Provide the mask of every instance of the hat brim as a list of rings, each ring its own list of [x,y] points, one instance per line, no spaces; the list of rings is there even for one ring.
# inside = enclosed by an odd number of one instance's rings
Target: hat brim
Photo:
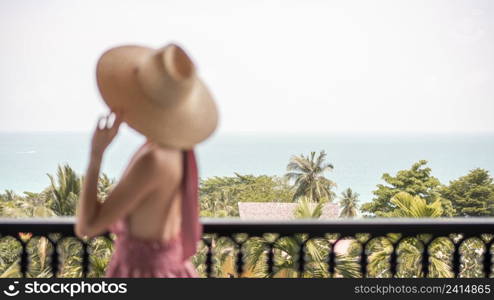
[[[217,127],[218,119],[218,113],[216,105],[208,89],[200,79],[196,78],[193,88],[187,98],[172,107],[163,107],[155,103],[145,95],[138,81],[137,74],[138,66],[143,59],[152,54],[155,50],[150,48],[138,46],[122,46],[108,50],[102,55],[98,62],[96,73],[98,87],[104,101],[112,111],[122,112],[124,121],[134,129],[160,145],[182,149],[190,149],[211,135]]]

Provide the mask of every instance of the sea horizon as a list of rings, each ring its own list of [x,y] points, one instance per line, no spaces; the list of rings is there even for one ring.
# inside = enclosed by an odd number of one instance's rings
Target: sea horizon
[[[313,132],[281,133],[226,132],[213,135],[210,139],[196,147],[200,171],[200,175],[203,179],[216,176],[235,176],[235,173],[256,175],[283,176],[291,156],[323,150],[327,152],[327,162],[334,164],[334,171],[326,173],[326,177],[337,183],[335,192],[339,194],[348,187],[359,193],[361,202],[371,201],[377,184],[383,184],[381,177],[383,173],[395,174],[399,170],[410,168],[413,163],[423,159],[429,161],[428,165],[432,170],[431,174],[439,179],[443,184],[467,174],[471,169],[480,168],[488,170],[492,176],[494,169],[494,132],[400,132],[343,132],[325,133]],[[57,165],[68,164],[80,175],[84,173],[89,157],[90,132],[80,131],[25,131],[23,132],[0,132],[0,193],[10,189],[19,194],[26,192],[40,192],[50,184],[47,174],[56,174]],[[124,129],[109,148],[102,165],[102,171],[117,180],[131,156],[145,139],[130,130]]]

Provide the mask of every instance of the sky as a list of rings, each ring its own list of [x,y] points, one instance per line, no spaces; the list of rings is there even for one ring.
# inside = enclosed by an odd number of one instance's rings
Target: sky
[[[95,81],[95,65],[102,52],[113,46],[132,44],[160,47],[172,41],[182,45],[193,59],[200,75],[210,88],[219,106],[220,116],[219,132],[229,133],[360,132],[494,132],[494,2],[470,0],[460,1],[314,1],[227,1],[212,0],[208,1],[54,1],[0,1],[0,131],[87,131],[92,129],[98,116],[107,111],[98,93]]]

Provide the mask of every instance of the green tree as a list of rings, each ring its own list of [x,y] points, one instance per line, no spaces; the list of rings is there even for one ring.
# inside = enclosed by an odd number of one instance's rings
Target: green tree
[[[12,201],[17,197],[16,193],[12,190],[5,190],[4,194],[0,194],[0,201],[4,202],[8,202]]]
[[[309,156],[305,157],[304,155],[294,156],[290,159],[285,176],[288,180],[293,180],[296,190],[292,198],[295,200],[302,196],[306,196],[313,200],[313,201],[320,202],[332,201],[336,195],[332,190],[336,185],[335,183],[324,176],[324,172],[331,171],[334,169],[333,165],[325,162],[327,154],[322,150],[316,158],[316,152],[311,152]]]
[[[450,182],[448,186],[443,187],[440,192],[443,197],[451,201],[459,216],[494,216],[494,186],[493,179],[487,170],[478,168],[471,171],[468,174]]]
[[[49,217],[56,216],[55,212],[46,206],[46,205],[43,193],[38,194],[26,192],[24,197],[18,195],[12,191],[6,191],[5,195],[0,194],[0,198],[4,199],[0,207],[0,216],[4,217],[13,218],[21,218],[44,217]]]
[[[359,194],[354,192],[353,192],[351,188],[347,188],[346,190],[342,192],[341,196],[340,205],[342,209],[340,213],[340,217],[351,218],[357,216],[358,212],[358,201]]]
[[[77,200],[78,200],[81,188],[81,179],[69,165],[58,166],[56,181],[54,176],[47,174],[50,179],[51,185],[47,192],[48,195],[50,208],[59,216],[74,216],[75,214]]]
[[[385,214],[386,217],[393,217],[416,218],[422,218],[427,217],[431,218],[443,216],[443,211],[441,203],[439,199],[434,202],[429,204],[426,200],[417,196],[412,196],[411,194],[404,192],[400,192],[393,197],[390,201],[396,208],[392,211]]]
[[[304,197],[302,198],[301,198],[294,212],[294,217],[298,219],[309,218],[316,218],[316,219],[320,218],[323,212],[322,210],[323,208],[323,203],[314,202],[309,199],[310,198]]]
[[[413,196],[417,196],[426,200],[427,203],[434,203],[437,199],[441,202],[443,210],[443,216],[453,216],[455,212],[450,201],[441,197],[439,190],[441,186],[440,181],[435,177],[431,176],[431,169],[426,167],[427,161],[422,160],[412,165],[411,169],[399,171],[394,177],[387,173],[383,174],[382,178],[387,184],[378,184],[376,190],[372,192],[375,196],[371,202],[363,204],[361,208],[362,212],[378,216],[382,216],[394,210],[396,206],[391,200],[394,196],[400,192],[406,192]]]
[[[101,199],[106,199],[106,198],[111,190],[115,182],[115,180],[108,177],[107,174],[103,173],[102,174],[99,178],[98,185],[98,197]]]
[[[238,202],[292,202],[293,196],[293,189],[284,178],[263,175],[259,176],[247,175],[241,175],[237,173],[232,177],[215,177],[209,178],[200,182],[200,193],[201,215],[209,217],[219,217],[238,216]]]

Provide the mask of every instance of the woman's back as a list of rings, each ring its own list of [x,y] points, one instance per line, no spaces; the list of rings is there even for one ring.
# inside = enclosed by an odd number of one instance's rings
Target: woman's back
[[[155,145],[151,143],[146,143],[137,151],[131,160],[127,169],[124,174],[131,171],[135,164],[146,163],[148,167],[148,172],[159,178],[167,178],[167,181],[157,185],[149,194],[144,196],[128,217],[129,227],[130,234],[142,239],[166,241],[174,237],[178,232],[180,228],[181,217],[180,213],[182,193],[180,188],[183,172],[182,168],[183,162],[183,156],[181,151],[164,148]],[[167,176],[163,176],[165,172]]]
[[[117,221],[109,229],[117,235],[115,250],[106,273],[106,277],[197,277],[197,274],[189,259],[194,252],[196,244],[202,230],[198,221],[197,184],[197,171],[193,151],[179,153],[179,169],[186,168],[185,172],[176,172],[178,180],[172,180],[170,185],[166,182],[155,190],[151,191],[135,209],[126,217]],[[175,172],[168,163],[161,164],[161,159],[171,159],[166,153],[158,150],[148,149],[144,147],[138,151],[129,165],[129,171],[132,165],[139,164],[139,159],[148,155],[157,156],[152,158],[156,165],[156,170],[149,170],[155,176],[160,175],[155,172]],[[158,198],[170,195],[169,201]]]

